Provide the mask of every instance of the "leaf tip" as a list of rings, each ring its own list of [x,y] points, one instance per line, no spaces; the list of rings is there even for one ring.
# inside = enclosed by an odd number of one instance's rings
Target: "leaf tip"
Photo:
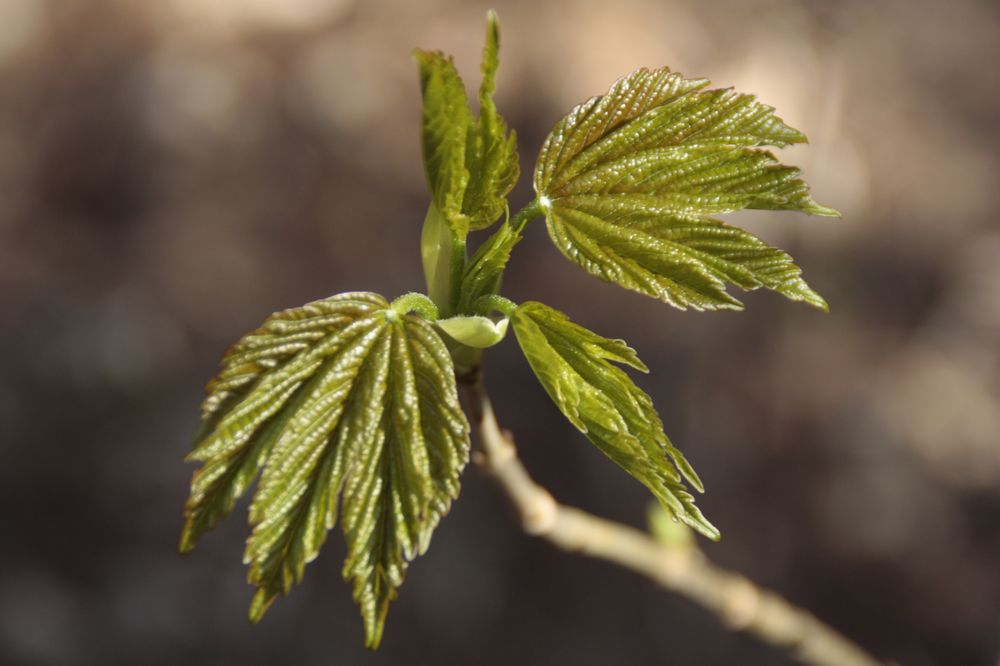
[[[428,67],[437,61],[443,63],[447,66],[454,66],[454,61],[452,57],[438,50],[429,50],[418,48],[412,50],[412,58],[423,68]],[[430,76],[429,71],[427,76]]]
[[[367,650],[374,652],[379,648],[381,642],[382,636],[382,632],[380,627],[376,634],[370,635],[366,633],[365,646]]]
[[[703,483],[693,468],[682,455],[678,449],[676,456],[673,456],[676,465],[684,477],[689,483],[691,487],[699,493],[704,495],[705,488]]]
[[[822,205],[817,202],[813,201],[806,211],[807,212],[812,215],[841,219],[843,216],[841,212],[833,208]]]
[[[813,292],[813,298],[807,300],[806,302],[827,314],[829,314],[830,311],[828,303],[817,293]]]
[[[721,539],[721,532],[711,523],[707,519],[700,515],[697,516],[697,519],[687,515],[683,515],[679,518],[689,526],[702,535],[714,542],[719,542]]]
[[[386,599],[380,604],[378,608],[371,611],[363,611],[363,615],[365,639],[365,647],[372,652],[378,649],[382,640],[386,619],[389,602],[392,599]]]
[[[806,134],[795,128],[786,125],[787,130],[782,137],[787,144],[809,144],[809,140]]]
[[[193,534],[193,530],[189,521],[184,527],[178,544],[178,553],[181,555],[185,555],[193,551],[196,545],[197,537]]]
[[[800,276],[797,276],[795,280],[788,284],[783,288],[776,290],[781,294],[792,300],[803,302],[824,312],[829,312],[829,306],[823,297],[809,286],[807,282]]]
[[[694,308],[699,311],[710,310],[726,310],[739,312],[745,310],[745,304],[727,292],[725,292],[726,300],[718,303],[714,303],[704,306],[693,305]]]
[[[251,624],[255,624],[259,623],[263,616],[274,600],[274,595],[268,595],[267,591],[263,588],[258,588],[255,593],[248,611],[248,619]]]

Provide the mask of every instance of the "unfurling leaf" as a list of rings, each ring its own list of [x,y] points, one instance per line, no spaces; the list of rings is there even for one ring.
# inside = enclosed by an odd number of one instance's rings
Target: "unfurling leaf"
[[[506,197],[518,179],[519,167],[515,132],[509,131],[493,100],[496,74],[499,62],[499,28],[495,14],[489,12],[482,66],[482,81],[479,93],[479,113],[475,121],[469,107],[464,85],[451,58],[437,52],[416,51],[423,98],[422,149],[425,170],[432,198],[422,233],[422,256],[429,294],[446,317],[457,310],[466,249],[464,244],[469,231],[486,228],[494,223],[507,209]]]
[[[520,174],[515,131],[508,132],[506,123],[499,113],[493,100],[496,74],[499,63],[499,25],[495,14],[491,11],[488,15],[487,33],[482,62],[482,80],[479,92],[479,114],[475,125],[470,128],[467,143],[466,163],[470,176],[463,202],[463,212],[470,217],[471,229],[481,229],[492,225],[506,210],[506,197],[514,186]]]
[[[579,105],[555,126],[540,152],[533,183],[546,217],[550,236],[566,257],[597,277],[663,300],[680,308],[713,309],[742,307],[741,303],[725,291],[727,281],[747,290],[764,287],[824,309],[825,301],[806,284],[790,257],[750,234],[709,217],[746,208],[795,210],[818,215],[838,215],[813,201],[796,168],[782,165],[760,145],[784,146],[805,141],[805,136],[773,115],[773,109],[732,90],[704,90],[707,80],[688,80],[666,69],[641,70],[617,81],[606,94]]]
[[[493,100],[496,74],[499,62],[499,27],[494,13],[490,12],[482,65],[482,79],[479,95],[479,115],[474,121],[463,83],[451,58],[437,52],[417,51],[423,100],[422,146],[425,169],[433,201],[456,235],[463,239],[470,229],[482,229],[494,223],[506,209],[506,197],[520,176],[515,132],[508,129]]]
[[[499,293],[504,270],[514,247],[523,238],[510,224],[504,223],[493,234],[482,243],[465,267],[462,282],[462,307],[467,310],[480,298],[487,295]]]
[[[437,52],[416,51],[415,55],[418,62],[423,100],[423,111],[421,140],[424,165],[431,197],[421,236],[421,252],[428,293],[444,314],[450,314],[454,306],[462,268],[466,257],[465,240],[469,230],[469,217],[462,212],[464,193],[469,180],[469,171],[466,165],[466,139],[474,125],[467,101],[464,86],[451,58]]]
[[[417,50],[414,55],[418,61],[423,104],[421,143],[425,170],[432,201],[455,235],[463,239],[468,232],[469,226],[468,218],[462,211],[464,194],[469,180],[469,173],[466,162],[466,147],[467,137],[474,123],[468,104],[464,85],[451,58],[441,53]]]
[[[305,564],[314,559],[338,517],[348,546],[343,576],[354,581],[354,598],[361,608],[369,648],[379,644],[388,606],[402,582],[408,562],[425,551],[434,528],[459,491],[459,475],[468,459],[469,427],[459,405],[450,355],[432,325],[417,315],[401,314],[376,293],[347,293],[278,313],[228,351],[203,403],[203,431],[188,459],[204,463],[194,475],[180,550],[191,550],[199,536],[226,515],[260,470],[261,478],[250,508],[251,533],[244,559],[250,565],[248,580],[257,587],[249,617],[256,622],[278,594],[286,594],[302,577]]]
[[[702,514],[684,485],[684,479],[698,490],[703,490],[701,482],[679,450],[670,442],[648,395],[636,386],[624,371],[608,361],[623,363],[645,372],[647,368],[623,341],[604,338],[570,321],[563,313],[536,302],[526,302],[517,307],[511,319],[517,339],[531,367],[548,394],[568,419],[606,455],[651,490],[654,495],[674,516],[710,538],[718,540],[719,532]]]

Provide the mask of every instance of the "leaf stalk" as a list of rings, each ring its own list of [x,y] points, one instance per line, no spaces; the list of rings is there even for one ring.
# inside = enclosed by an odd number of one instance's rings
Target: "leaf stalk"
[[[427,295],[417,292],[409,292],[394,299],[390,305],[390,309],[400,316],[411,312],[415,312],[426,320],[433,322],[439,318],[439,310],[436,304]]]
[[[544,210],[539,199],[536,198],[517,212],[508,222],[516,234],[520,234],[527,225],[532,220],[543,215]]]

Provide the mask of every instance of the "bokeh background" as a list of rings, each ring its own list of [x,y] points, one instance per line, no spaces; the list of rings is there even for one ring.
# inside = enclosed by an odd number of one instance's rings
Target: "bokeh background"
[[[412,566],[378,654],[362,650],[360,621],[340,574],[342,539],[335,535],[296,591],[254,628],[244,618],[250,595],[240,561],[247,526],[238,512],[186,559],[174,551],[192,467],[181,462],[195,427],[202,388],[228,344],[275,310],[345,290],[366,289],[392,296],[422,286],[417,243],[427,199],[418,152],[419,95],[412,46],[453,52],[470,86],[477,85],[486,3],[451,0],[0,0],[0,662],[7,664],[789,664],[790,657],[722,627],[716,618],[624,571],[560,552],[521,533],[497,487],[470,466],[461,498],[436,534],[431,551]],[[844,211],[839,222],[781,213],[741,213],[739,222],[794,253],[809,280],[832,303],[829,316],[768,293],[747,294],[745,313],[685,313],[597,281],[562,259],[536,222],[514,256],[506,285],[510,298],[546,300],[598,332],[630,340],[654,372],[637,380],[654,396],[673,439],[685,450],[709,487],[701,505],[725,535],[720,544],[702,544],[710,557],[805,606],[882,658],[906,665],[997,665],[1000,631],[1000,230],[997,226],[1000,6],[990,0],[509,2],[496,0],[504,31],[498,104],[518,133],[524,173],[513,204],[529,201],[532,161],[548,129],[568,109],[635,67],[662,65],[758,94],[813,140],[781,157],[803,167],[818,199]],[[528,468],[564,502],[642,526],[648,493],[588,445],[554,410],[510,340],[490,354],[488,378],[502,422],[515,431]]]

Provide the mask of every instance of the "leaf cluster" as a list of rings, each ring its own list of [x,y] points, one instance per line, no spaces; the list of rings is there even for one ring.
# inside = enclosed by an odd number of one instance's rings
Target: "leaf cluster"
[[[391,302],[369,292],[346,293],[274,314],[224,354],[219,374],[208,384],[200,431],[188,459],[202,464],[193,479],[179,548],[185,552],[227,515],[259,476],[248,512],[252,530],[244,556],[255,591],[249,617],[256,623],[278,595],[288,594],[338,522],[348,547],[343,576],[351,582],[371,649],[380,643],[389,602],[396,596],[409,562],[427,549],[433,530],[459,493],[459,479],[469,457],[469,424],[459,404],[456,381],[477,377],[483,350],[501,342],[509,327],[544,390],[571,423],[604,454],[649,489],[669,515],[714,540],[720,533],[697,508],[689,488],[704,491],[699,477],[667,436],[651,400],[620,366],[649,371],[628,344],[590,331],[538,301],[516,304],[500,294],[504,271],[527,223],[543,215],[553,244],[572,262],[594,276],[685,309],[742,309],[727,287],[765,288],[825,310],[826,303],[806,282],[788,254],[713,216],[748,208],[798,211],[816,215],[837,215],[814,201],[797,168],[782,165],[765,146],[780,147],[806,140],[751,95],[708,89],[705,79],[687,79],[665,68],[636,71],[615,82],[607,93],[578,105],[555,125],[540,150],[533,175],[535,199],[510,217],[507,198],[520,175],[516,139],[494,104],[500,37],[496,16],[489,13],[476,115],[452,59],[439,52],[416,51],[423,105],[421,142],[430,200],[420,240],[427,294],[409,293]],[[490,235],[468,256],[468,235],[491,229]]]

